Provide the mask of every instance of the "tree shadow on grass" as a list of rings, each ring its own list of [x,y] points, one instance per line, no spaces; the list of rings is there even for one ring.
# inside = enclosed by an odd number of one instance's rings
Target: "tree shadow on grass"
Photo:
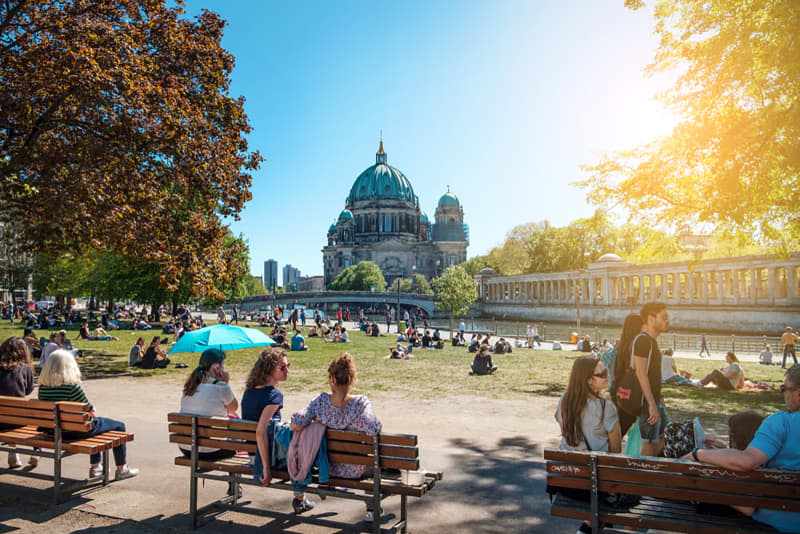
[[[158,374],[165,374],[175,367],[171,363],[169,369],[145,370],[128,366],[127,356],[122,356],[105,352],[98,349],[83,349],[83,355],[78,360],[83,379],[96,379],[126,377],[135,378],[146,378]]]

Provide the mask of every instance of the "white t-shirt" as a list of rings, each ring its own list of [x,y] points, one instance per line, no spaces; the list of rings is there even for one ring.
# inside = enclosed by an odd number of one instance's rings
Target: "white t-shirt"
[[[214,416],[227,417],[227,412],[225,405],[230,404],[235,398],[235,397],[228,383],[222,382],[213,383],[213,379],[207,378],[207,381],[199,385],[194,395],[190,396],[183,395],[181,398],[181,405],[180,412],[183,414],[189,414],[203,416]],[[213,452],[219,449],[201,446],[197,448],[199,452]],[[185,446],[179,446],[183,449],[188,451],[192,448]]]
[[[661,363],[662,367],[661,372],[661,379],[662,383],[664,382],[676,374],[673,369],[674,360],[673,357],[666,355],[662,355],[662,359]]]
[[[565,450],[587,450],[587,441],[591,451],[609,451],[608,434],[619,421],[617,410],[611,400],[594,398],[588,399],[582,415],[581,430],[585,438],[579,442],[577,447],[570,447],[563,437],[559,448]],[[561,426],[562,420],[561,411],[562,395],[555,413],[555,419]]]

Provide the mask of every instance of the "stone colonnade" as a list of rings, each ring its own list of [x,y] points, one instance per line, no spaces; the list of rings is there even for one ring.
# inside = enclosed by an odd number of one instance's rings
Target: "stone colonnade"
[[[574,304],[578,299],[586,305],[633,305],[655,300],[674,305],[750,305],[785,306],[800,305],[800,254],[793,254],[787,258],[768,256],[753,256],[708,260],[698,264],[688,262],[642,265],[631,265],[619,259],[601,259],[584,270],[507,276],[498,276],[488,268],[474,277],[480,303]]]

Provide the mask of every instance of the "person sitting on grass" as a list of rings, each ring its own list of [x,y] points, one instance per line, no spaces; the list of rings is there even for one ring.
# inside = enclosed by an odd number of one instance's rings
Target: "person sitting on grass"
[[[79,335],[82,340],[96,340],[96,338],[90,334],[87,321],[82,321],[79,331]]]
[[[161,340],[160,336],[155,336],[146,350],[140,366],[143,369],[147,369],[166,368],[170,362],[165,353],[159,346]]]
[[[421,339],[421,344],[422,348],[430,348],[431,346],[432,338],[428,330],[425,330],[423,335]]]
[[[295,328],[295,333],[292,337],[291,342],[291,351],[304,351],[309,349],[305,344],[305,341],[299,329]]]
[[[495,344],[494,350],[495,354],[512,353],[512,347],[510,343],[506,341],[502,336]]]
[[[662,383],[674,385],[678,386],[683,385],[692,385],[691,378],[692,375],[686,371],[678,370],[676,363],[673,357],[673,349],[665,349],[662,354],[662,370],[661,375],[662,379]]]
[[[373,411],[369,399],[364,395],[350,395],[350,391],[355,383],[356,377],[356,367],[352,356],[345,351],[328,365],[328,377],[331,393],[322,393],[310,402],[305,409],[292,415],[291,422],[291,430],[296,433],[300,432],[314,421],[317,421],[330,429],[359,431],[371,436],[379,434],[383,427]],[[331,462],[329,470],[330,477],[337,478],[356,479],[372,475],[371,468],[362,465]],[[297,513],[314,507],[314,503],[305,499],[303,491],[296,491],[292,505]],[[367,521],[373,520],[369,504],[367,504]]]
[[[733,352],[729,351],[726,355],[726,361],[729,365],[724,371],[715,369],[703,378],[692,384],[701,388],[710,383],[716,384],[720,389],[731,390],[741,389],[744,385],[744,372],[737,357]]]
[[[332,342],[339,343],[348,343],[348,335],[345,327],[343,326],[337,326],[333,336]]]
[[[800,456],[797,452],[797,443],[800,443],[800,364],[794,364],[785,374],[785,380],[779,389],[783,394],[786,408],[769,416],[760,424],[754,438],[743,451],[734,448],[720,449],[695,449],[681,459],[707,464],[711,464],[736,471],[749,472],[759,467],[795,471],[800,471]],[[781,532],[797,532],[800,524],[800,512],[792,512],[779,510],[759,509],[749,506],[731,506],[740,512],[760,522],[771,526]]]
[[[614,403],[604,398],[602,392],[609,387],[609,373],[602,361],[591,355],[578,356],[573,363],[566,391],[559,401],[555,414],[555,418],[561,429],[562,440],[560,446],[562,450],[585,450],[616,453],[621,452],[621,434],[618,414]],[[558,491],[568,497],[585,500],[590,496],[588,490],[560,489]],[[583,522],[579,528],[578,533],[592,533],[589,522]]]
[[[401,342],[406,342],[408,341],[408,337],[406,336],[404,332],[399,332],[397,336],[397,337],[396,341]]]
[[[489,351],[489,345],[485,343],[481,345],[481,346],[473,361],[470,374],[479,375],[486,375],[491,374],[499,368],[493,364],[491,355]]]
[[[759,363],[762,365],[773,365],[773,354],[771,350],[771,345],[767,344],[764,349],[759,356]]]
[[[473,334],[467,348],[469,352],[473,353],[474,352],[478,352],[480,348],[481,342],[480,344],[481,338],[480,334]]]
[[[134,345],[129,352],[129,367],[137,367],[141,366],[144,352],[143,346],[144,346],[144,337],[139,337]]]
[[[311,326],[309,330],[308,335],[309,338],[314,337],[319,337],[318,333],[317,328],[316,326]]]
[[[58,349],[49,355],[39,378],[38,399],[53,402],[63,401],[78,402],[88,404],[90,408],[92,429],[87,432],[63,432],[65,439],[80,439],[92,437],[108,431],[126,431],[125,423],[114,420],[96,416],[95,409],[88,400],[81,385],[81,373],[73,355],[68,350]],[[120,480],[133,477],[138,474],[138,469],[129,467],[126,463],[126,445],[123,443],[112,448],[116,466],[115,480]],[[101,463],[101,452],[90,455],[90,463],[89,478],[93,479],[102,476],[104,467]]]
[[[370,334],[370,336],[375,337],[383,336],[381,335],[379,326],[377,323],[373,322],[371,325]],[[388,334],[388,330],[387,328],[387,332]]]
[[[440,332],[438,328],[435,328],[433,333],[432,336],[432,340],[435,341],[440,341],[442,340]]]
[[[118,337],[109,335],[102,327],[103,326],[98,325],[95,330],[95,334],[94,339],[101,341],[118,341],[119,339]]]

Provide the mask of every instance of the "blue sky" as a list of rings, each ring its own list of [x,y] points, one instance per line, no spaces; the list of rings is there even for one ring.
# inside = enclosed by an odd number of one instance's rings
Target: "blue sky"
[[[668,130],[674,120],[653,97],[667,86],[665,77],[645,78],[642,73],[657,44],[650,10],[625,10],[622,0],[550,1],[332,1],[304,2],[188,0],[187,11],[191,17],[205,7],[227,19],[223,46],[236,57],[230,95],[246,97],[245,109],[253,129],[247,140],[267,159],[253,177],[253,199],[231,228],[249,241],[252,273],[260,276],[267,258],[300,268],[303,275],[322,274],[322,253],[327,229],[337,216],[356,177],[374,162],[381,128],[389,162],[409,178],[424,210],[430,217],[448,184],[461,201],[470,230],[469,257],[489,252],[514,225],[546,219],[558,226],[593,213],[582,191],[568,184],[585,177],[578,165],[595,162],[608,150],[630,148]]]

